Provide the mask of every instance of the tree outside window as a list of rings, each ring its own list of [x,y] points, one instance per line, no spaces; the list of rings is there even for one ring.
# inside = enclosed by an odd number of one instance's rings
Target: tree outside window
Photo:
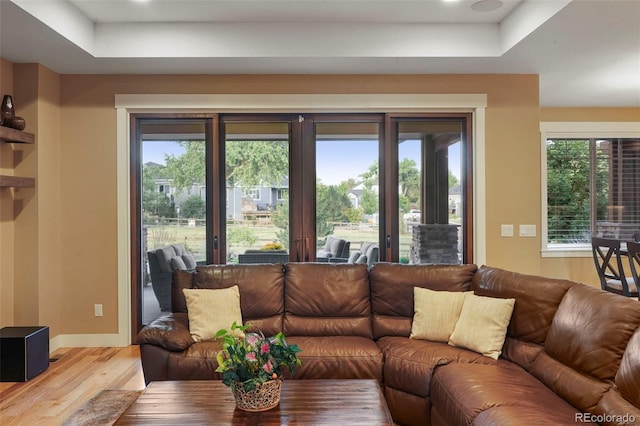
[[[547,139],[546,144],[547,166],[547,216],[548,238],[546,243],[550,246],[564,244],[589,244],[591,236],[600,236],[623,239],[628,238],[640,229],[640,142],[636,139],[623,139],[578,138],[574,139]]]

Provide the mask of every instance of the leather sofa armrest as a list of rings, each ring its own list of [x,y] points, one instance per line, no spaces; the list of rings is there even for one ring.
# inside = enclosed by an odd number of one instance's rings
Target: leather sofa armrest
[[[168,315],[162,316],[156,319],[144,327],[137,336],[136,341],[137,344],[148,344],[158,346],[174,352],[182,351],[191,346],[194,342],[191,336],[188,326],[188,317],[186,313],[174,313]]]

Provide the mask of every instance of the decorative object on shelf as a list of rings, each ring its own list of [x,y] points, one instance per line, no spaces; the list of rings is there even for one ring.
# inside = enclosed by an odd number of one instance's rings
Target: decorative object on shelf
[[[229,333],[226,329],[219,330],[216,334],[216,339],[222,339],[222,349],[217,356],[218,366],[215,371],[222,374],[222,381],[225,385],[230,386],[235,398],[237,408],[242,410],[255,412],[264,411],[274,408],[279,404],[283,369],[287,368],[292,376],[295,372],[296,367],[302,363],[296,354],[301,351],[297,345],[288,345],[282,332],[270,337],[266,337],[261,333],[245,333],[249,325],[239,326],[234,322]],[[240,337],[236,330],[243,332]]]
[[[22,131],[26,126],[26,121],[21,117],[15,115],[15,109],[13,104],[12,95],[4,95],[1,107],[0,108],[0,125],[7,127],[13,128]]]
[[[3,125],[8,119],[12,119],[15,115],[15,110],[13,105],[12,96],[10,95],[4,95],[2,103],[0,109],[1,117]]]

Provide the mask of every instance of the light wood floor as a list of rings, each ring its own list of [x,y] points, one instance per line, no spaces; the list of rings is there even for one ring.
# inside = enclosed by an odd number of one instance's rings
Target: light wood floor
[[[27,382],[13,383],[0,383],[0,422],[1,426],[18,425],[42,425],[51,426],[60,424],[84,403],[102,390],[110,389],[133,390],[141,390],[145,388],[138,346],[120,348],[79,348],[59,349],[50,356],[59,360],[50,364],[49,369]]]

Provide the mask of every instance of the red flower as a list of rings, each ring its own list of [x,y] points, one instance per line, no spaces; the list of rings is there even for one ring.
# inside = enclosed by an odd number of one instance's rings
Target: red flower
[[[270,352],[270,346],[268,342],[267,341],[263,341],[260,348],[260,353],[262,354],[266,354]]]
[[[273,366],[271,362],[269,360],[263,367],[264,371],[266,371],[268,373],[272,373],[273,371]]]
[[[248,352],[246,355],[247,360],[251,362],[255,362],[257,361],[257,357],[255,352]]]

